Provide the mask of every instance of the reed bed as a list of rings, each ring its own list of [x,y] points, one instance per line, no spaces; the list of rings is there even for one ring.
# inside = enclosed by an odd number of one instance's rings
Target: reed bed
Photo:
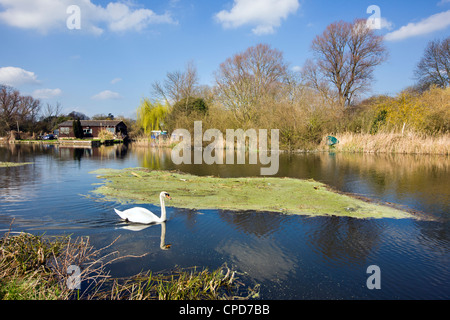
[[[378,133],[374,135],[368,134],[354,133],[349,132],[334,135],[340,142],[334,146],[334,150],[338,151],[351,152],[378,153],[422,154],[429,154],[450,155],[450,134],[446,134],[437,136],[422,135],[417,133],[409,132],[404,134],[390,133]],[[320,145],[321,150],[328,150],[326,143],[326,136],[324,136]]]
[[[174,142],[169,138],[163,138],[161,137],[157,139],[153,139],[147,135],[143,134],[141,134],[132,138],[132,145],[138,147],[172,147],[178,143],[179,142]]]
[[[80,298],[80,291],[74,291],[67,283],[73,273],[68,273],[69,266],[80,266],[80,279],[88,284],[86,293],[91,294],[97,290],[95,286],[101,283],[105,279],[109,277],[105,270],[106,261],[116,252],[98,257],[104,248],[96,250],[90,245],[88,237],[80,237],[73,239],[69,236],[53,236],[35,235],[27,233],[15,233],[7,232],[0,240],[0,299],[9,300],[67,300],[76,297]]]
[[[233,271],[225,265],[215,270],[211,271],[206,268],[198,271],[197,267],[182,269],[178,268],[169,272],[155,274],[150,271],[141,273],[133,277],[122,279],[112,279],[111,290],[106,290],[96,297],[101,299],[124,300],[221,300],[258,298],[259,294],[259,285],[241,292],[240,288],[244,287],[242,283],[237,280],[235,271]]]
[[[191,300],[220,299],[230,299],[256,297],[258,293],[257,286],[249,290],[247,296],[237,296],[236,293],[241,284],[237,280],[233,271],[225,266],[213,271],[203,269],[199,271],[195,268],[187,269],[179,269],[166,273],[153,274],[150,270],[128,278],[112,278],[107,270],[106,266],[122,258],[140,258],[133,256],[118,256],[117,250],[105,254],[105,250],[111,247],[117,239],[106,247],[96,250],[90,245],[88,237],[80,237],[73,239],[69,236],[40,236],[27,233],[16,233],[7,232],[0,240],[0,300],[71,300],[75,299],[92,300],[104,299],[113,300],[174,300],[187,299]],[[80,266],[79,278],[80,282],[80,288],[69,285],[73,274],[68,272],[70,266]]]
[[[11,300],[50,299],[67,298],[69,293],[60,285],[57,276],[60,272],[51,272],[48,267],[47,262],[61,251],[64,245],[65,239],[55,239],[51,242],[44,240],[44,238],[25,233],[13,236],[8,233],[0,241],[0,299]]]

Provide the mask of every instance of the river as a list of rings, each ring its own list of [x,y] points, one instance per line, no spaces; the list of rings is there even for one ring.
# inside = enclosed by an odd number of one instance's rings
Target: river
[[[340,191],[352,193],[419,213],[428,219],[370,219],[364,220],[334,217],[310,217],[267,212],[208,210],[190,210],[171,207],[167,209],[168,221],[163,225],[147,226],[138,230],[132,230],[117,217],[113,208],[125,209],[132,206],[113,202],[98,201],[91,193],[100,181],[91,172],[99,168],[124,168],[140,166],[152,169],[175,169],[199,175],[214,175],[223,177],[258,176],[260,171],[259,165],[173,165],[169,149],[143,148],[119,145],[89,149],[79,149],[53,145],[0,145],[0,161],[19,162],[32,162],[27,165],[0,169],[0,229],[7,230],[13,221],[12,230],[43,234],[72,234],[76,236],[89,236],[92,244],[97,248],[104,247],[120,236],[109,250],[118,250],[121,255],[146,255],[140,258],[125,258],[108,266],[112,276],[131,276],[143,270],[161,271],[179,267],[217,268],[225,263],[238,272],[238,276],[246,286],[260,285],[260,299],[450,299],[450,158],[446,156],[327,153],[280,154],[278,176],[312,179],[323,182]],[[381,289],[367,288],[368,266],[379,266]],[[171,245],[169,250],[160,250],[161,237],[164,233],[164,242]],[[147,205],[148,209],[159,213],[159,206]]]

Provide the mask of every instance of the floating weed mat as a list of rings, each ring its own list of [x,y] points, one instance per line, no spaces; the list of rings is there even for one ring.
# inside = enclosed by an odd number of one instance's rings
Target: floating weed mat
[[[194,209],[247,210],[278,212],[314,216],[329,215],[359,218],[414,218],[413,214],[388,206],[364,201],[348,195],[332,191],[328,186],[313,180],[305,180],[290,178],[262,177],[234,178],[223,178],[208,176],[198,176],[172,171],[149,170],[144,168],[129,168],[120,170],[116,169],[101,169],[91,172],[99,178],[104,180],[104,184],[97,184],[93,194],[103,196],[96,200],[154,204],[159,206],[159,192],[164,191],[169,192],[173,199],[167,205],[183,208]]]
[[[31,162],[20,162],[22,163],[18,162],[17,163],[15,162],[1,162],[0,160],[0,168],[7,167],[14,167],[26,165],[30,164],[34,164]]]

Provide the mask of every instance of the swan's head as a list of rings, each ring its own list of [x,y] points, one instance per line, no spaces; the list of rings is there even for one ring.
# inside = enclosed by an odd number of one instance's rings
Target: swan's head
[[[168,193],[164,191],[159,194],[161,195],[159,196],[164,197],[168,199],[172,199],[169,194],[170,193]]]

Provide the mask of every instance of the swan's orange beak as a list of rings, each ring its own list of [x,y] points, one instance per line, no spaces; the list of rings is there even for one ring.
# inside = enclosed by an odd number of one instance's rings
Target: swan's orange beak
[[[165,194],[166,198],[170,199],[171,200],[172,199],[169,194]]]

